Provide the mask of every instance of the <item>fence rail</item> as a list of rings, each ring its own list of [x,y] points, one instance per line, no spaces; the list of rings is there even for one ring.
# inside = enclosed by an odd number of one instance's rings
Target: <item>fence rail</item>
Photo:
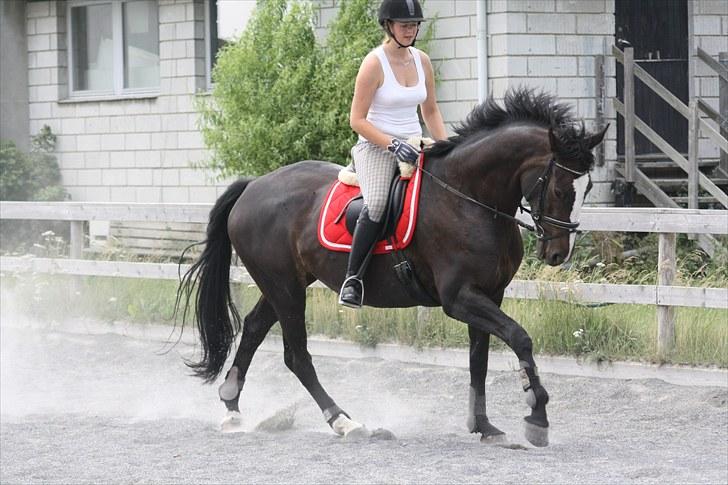
[[[597,284],[514,280],[506,291],[506,298],[537,299],[541,298],[578,303],[615,303],[656,305],[658,309],[658,329],[660,352],[667,353],[673,344],[675,318],[674,307],[694,307],[728,309],[728,288],[674,287],[676,233],[728,235],[728,210],[716,210],[648,208],[584,208],[581,217],[581,229],[586,231],[633,232],[659,233],[658,285],[631,285]],[[70,259],[0,256],[0,269],[4,272],[35,272],[55,274],[167,279],[178,279],[178,272],[187,270],[187,265],[145,263],[116,261],[83,260],[84,221],[153,221],[206,223],[212,204],[152,204],[61,202],[0,202],[0,219],[51,220],[66,220],[72,225]],[[243,283],[254,283],[243,267],[231,267],[231,281]],[[322,287],[317,281],[313,286]],[[520,215],[525,221],[528,216]]]

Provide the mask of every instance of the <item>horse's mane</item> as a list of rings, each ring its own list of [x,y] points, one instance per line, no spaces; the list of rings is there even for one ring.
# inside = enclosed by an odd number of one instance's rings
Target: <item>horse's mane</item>
[[[586,135],[584,124],[575,120],[571,108],[568,104],[557,102],[555,97],[542,91],[537,93],[533,88],[520,87],[507,89],[501,107],[490,94],[486,101],[474,107],[464,122],[455,128],[455,135],[445,140],[440,140],[425,151],[430,155],[443,156],[449,153],[455,148],[465,143],[479,133],[486,133],[512,123],[530,123],[547,128],[551,128],[561,142],[556,156],[564,162],[571,161],[580,164],[579,170],[591,170],[594,159],[585,141]]]

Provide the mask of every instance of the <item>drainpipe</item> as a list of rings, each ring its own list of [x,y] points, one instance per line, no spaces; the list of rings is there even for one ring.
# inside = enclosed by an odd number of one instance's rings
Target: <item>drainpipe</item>
[[[477,67],[478,71],[477,75],[478,87],[478,100],[481,104],[487,98],[488,92],[488,50],[487,27],[487,0],[477,0],[476,20],[477,28],[476,43],[477,41]]]

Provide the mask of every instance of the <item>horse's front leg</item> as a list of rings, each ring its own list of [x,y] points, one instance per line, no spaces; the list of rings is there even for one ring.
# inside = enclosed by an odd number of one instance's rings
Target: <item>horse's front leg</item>
[[[464,322],[482,332],[494,335],[502,340],[512,349],[519,359],[523,388],[526,393],[526,402],[531,408],[531,415],[524,418],[526,422],[526,438],[535,446],[546,446],[548,442],[548,423],[546,408],[549,398],[548,394],[541,384],[536,365],[533,358],[531,338],[521,326],[502,311],[495,302],[481,291],[471,286],[467,285],[458,288],[456,292],[450,292],[451,298],[443,298],[443,308],[447,315]]]
[[[505,441],[505,433],[491,424],[487,416],[486,409],[485,383],[487,374],[490,334],[481,331],[472,326],[468,327],[470,342],[469,367],[471,380],[469,391],[469,401],[467,427],[471,433],[481,433],[481,441],[489,443],[500,443]]]

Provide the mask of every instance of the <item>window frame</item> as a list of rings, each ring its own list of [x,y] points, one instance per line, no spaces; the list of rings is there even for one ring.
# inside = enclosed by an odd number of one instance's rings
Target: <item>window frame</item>
[[[124,52],[123,17],[123,5],[136,0],[72,0],[67,3],[66,18],[68,70],[68,87],[69,99],[78,99],[97,98],[106,99],[135,98],[147,96],[156,96],[160,94],[161,72],[159,85],[154,87],[134,88],[124,88],[124,69],[125,65]],[[74,70],[72,16],[71,12],[73,8],[89,6],[95,5],[111,5],[112,11],[112,90],[74,90]],[[159,30],[159,0],[154,0],[157,10],[157,29]],[[158,33],[158,52],[159,50],[159,32]]]

